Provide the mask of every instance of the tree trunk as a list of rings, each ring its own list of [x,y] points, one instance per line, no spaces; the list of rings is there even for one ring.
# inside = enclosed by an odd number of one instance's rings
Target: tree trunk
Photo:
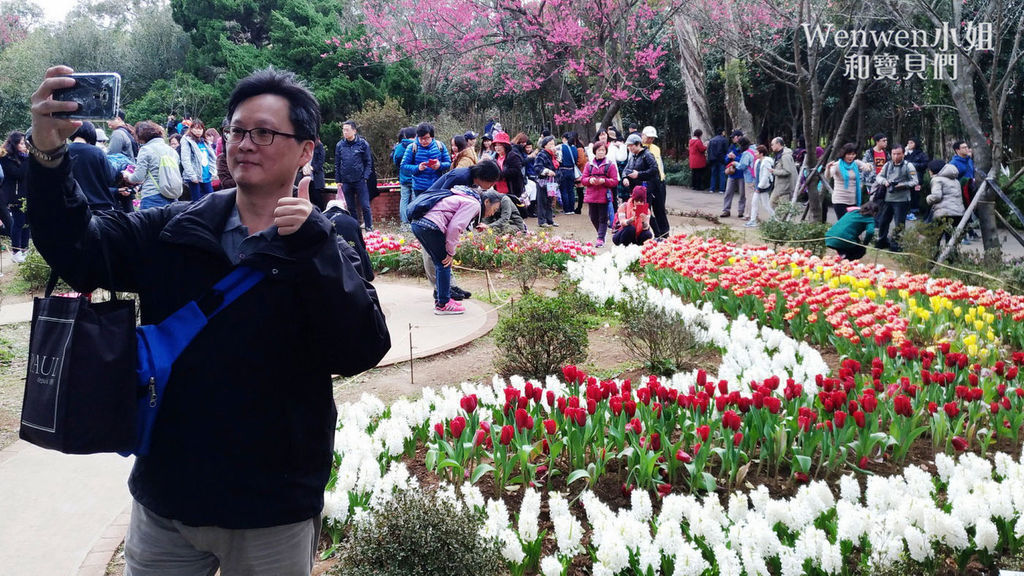
[[[739,59],[731,58],[725,63],[725,99],[726,108],[733,123],[732,129],[741,129],[748,138],[753,138],[753,119],[745,103],[742,82],[745,72],[745,67]]]
[[[689,18],[680,11],[674,18],[674,28],[680,51],[680,70],[686,90],[688,119],[690,127],[690,135],[695,130],[699,129],[710,137],[713,133],[713,125],[709,108],[704,80],[705,74],[700,47],[701,43],[696,29]]]
[[[616,116],[621,108],[621,102],[615,100],[606,110],[600,122],[601,127],[602,129],[614,123],[615,116]]]

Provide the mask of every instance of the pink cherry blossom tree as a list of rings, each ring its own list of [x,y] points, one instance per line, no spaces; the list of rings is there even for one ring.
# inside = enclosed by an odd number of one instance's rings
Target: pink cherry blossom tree
[[[647,100],[656,102],[665,87],[659,75],[670,53],[672,16],[682,8],[684,0],[609,0],[605,1],[555,0],[369,0],[361,7],[368,33],[364,39],[377,57],[387,60],[411,58],[423,72],[426,91],[441,94],[470,90],[497,97],[528,94],[540,97],[558,124],[579,126],[595,120],[607,125],[626,102]]]

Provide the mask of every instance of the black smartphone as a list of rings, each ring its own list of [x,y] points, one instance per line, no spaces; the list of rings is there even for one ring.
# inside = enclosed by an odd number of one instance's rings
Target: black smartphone
[[[119,103],[121,79],[119,73],[85,73],[68,75],[76,81],[74,86],[54,91],[53,96],[55,100],[74,102],[78,103],[78,109],[73,112],[53,114],[62,118],[89,120],[111,120],[116,116],[119,109]]]

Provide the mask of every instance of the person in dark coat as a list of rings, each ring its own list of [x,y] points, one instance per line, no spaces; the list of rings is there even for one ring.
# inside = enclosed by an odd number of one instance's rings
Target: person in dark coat
[[[30,234],[23,205],[27,188],[28,163],[27,156],[27,142],[23,133],[16,131],[10,133],[4,144],[0,148],[0,169],[6,175],[0,187],[0,221],[3,225],[3,233],[11,238],[12,246],[12,261],[20,263],[25,260],[29,244]]]
[[[227,140],[229,166],[238,188],[212,193],[199,202],[174,204],[131,213],[91,211],[73,178],[64,143],[76,124],[51,114],[73,110],[75,103],[51,99],[54,90],[74,85],[71,67],[51,67],[32,101],[33,120],[28,205],[38,249],[55,271],[77,291],[89,292],[97,288],[137,293],[142,323],[156,324],[204,293],[241,263],[264,273],[266,277],[213,318],[176,360],[153,430],[149,455],[136,457],[128,486],[134,499],[125,545],[127,574],[179,574],[186,563],[196,574],[309,574],[314,564],[326,486],[331,474],[337,414],[333,398],[332,374],[353,375],[375,366],[390,348],[390,336],[374,288],[358,274],[359,258],[346,242],[339,242],[334,227],[308,200],[309,179],[294,190],[293,175],[311,159],[320,125],[319,107],[313,95],[290,73],[267,68],[241,80],[229,98]],[[325,341],[333,344],[331,353],[314,353]]]
[[[97,133],[92,123],[85,120],[72,136],[68,151],[72,164],[72,174],[87,199],[90,209],[94,211],[110,210],[119,205],[115,187],[117,174],[115,168],[108,160],[102,149],[96,146]]]
[[[450,190],[456,186],[463,186],[476,187],[482,190],[487,190],[494,187],[500,176],[500,170],[496,162],[492,160],[484,160],[470,167],[460,168],[450,171],[434,182],[428,191],[439,190]]]
[[[314,149],[312,159],[310,163],[312,182],[310,188],[310,196],[311,202],[323,211],[326,210],[328,201],[333,199],[333,195],[329,195],[326,191],[325,174],[324,166],[326,159],[325,147],[318,136]]]
[[[358,127],[354,121],[346,120],[342,125],[343,137],[336,145],[334,161],[335,167],[335,179],[344,195],[348,207],[356,217],[362,211],[362,220],[366,230],[372,230],[373,226],[369,192],[366,181],[371,177],[373,162],[370,146],[358,133]]]
[[[918,185],[913,190],[911,194],[911,210],[907,220],[916,220],[921,208],[922,195],[921,192],[927,185],[925,178],[928,173],[929,156],[923,147],[920,138],[915,137],[908,139],[905,149],[905,160],[914,166],[919,179]]]
[[[373,281],[375,277],[370,259],[365,245],[365,241],[358,221],[346,209],[342,200],[331,200],[323,211],[324,215],[333,225],[339,237],[339,241],[347,242],[359,256],[360,265],[357,269],[366,281]]]

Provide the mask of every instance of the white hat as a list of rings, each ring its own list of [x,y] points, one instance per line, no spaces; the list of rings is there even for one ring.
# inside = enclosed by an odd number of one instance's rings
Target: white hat
[[[653,138],[658,138],[656,129],[652,126],[647,126],[643,128],[642,133],[643,136]]]

